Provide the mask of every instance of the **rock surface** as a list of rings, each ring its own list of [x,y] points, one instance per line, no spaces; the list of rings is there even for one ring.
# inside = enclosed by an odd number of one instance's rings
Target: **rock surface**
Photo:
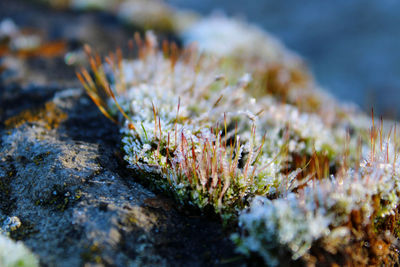
[[[245,263],[235,254],[233,245],[219,222],[214,219],[185,212],[176,207],[173,201],[166,196],[158,195],[139,183],[134,174],[126,169],[120,160],[118,128],[105,118],[85,95],[75,79],[74,69],[65,65],[62,56],[49,58],[33,57],[24,59],[15,76],[3,72],[0,77],[0,226],[15,240],[22,240],[39,258],[42,266],[211,266],[229,264],[241,265]],[[5,0],[0,3],[0,17],[11,17],[17,25],[37,27],[50,39],[64,39],[69,47],[89,41],[103,51],[110,50],[129,39],[129,32],[121,29],[114,20],[103,14],[87,14],[70,12],[52,11],[20,1]],[[19,219],[20,223],[9,225]]]

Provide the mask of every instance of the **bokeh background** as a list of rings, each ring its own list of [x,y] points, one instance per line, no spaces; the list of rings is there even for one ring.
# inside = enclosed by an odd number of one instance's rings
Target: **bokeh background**
[[[274,34],[283,41],[285,45],[303,56],[312,70],[318,82],[338,98],[343,101],[355,102],[367,112],[373,107],[377,114],[392,118],[400,118],[400,0],[336,0],[332,1],[310,0],[180,0],[168,0],[167,2],[180,8],[189,8],[206,15],[216,12],[222,12],[229,15],[240,17],[252,23],[257,24],[266,30]]]

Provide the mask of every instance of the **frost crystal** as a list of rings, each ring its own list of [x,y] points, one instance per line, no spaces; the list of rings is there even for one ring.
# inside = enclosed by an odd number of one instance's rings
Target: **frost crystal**
[[[136,34],[139,58],[125,59],[113,55],[102,65],[89,54],[95,79],[85,70],[79,76],[89,95],[105,115],[121,125],[122,145],[128,165],[158,188],[172,194],[179,203],[204,209],[209,206],[224,219],[239,219],[239,232],[232,236],[240,251],[246,254],[257,253],[270,265],[277,265],[290,254],[292,260],[308,260],[314,257],[312,247],[318,245],[321,253],[337,254],[355,261],[357,257],[349,256],[352,250],[351,246],[363,242],[387,242],[378,233],[397,216],[400,193],[398,147],[395,134],[385,129],[366,126],[366,117],[352,109],[338,104],[329,96],[321,92],[304,69],[299,59],[271,37],[260,30],[241,22],[224,18],[213,18],[188,27],[185,36],[189,41],[197,40],[203,54],[191,46],[181,51],[173,44],[164,43],[162,53],[158,48],[158,41],[152,33],[148,32],[144,41]],[[252,49],[255,43],[260,44],[259,52]],[[361,251],[372,256],[379,254],[369,251]],[[390,225],[392,233],[400,231]],[[233,44],[228,50],[225,46],[228,42]]]
[[[30,251],[30,250],[25,247],[22,242],[15,242],[7,237],[0,234],[0,266],[5,267],[35,267],[39,266],[39,262],[37,258]]]

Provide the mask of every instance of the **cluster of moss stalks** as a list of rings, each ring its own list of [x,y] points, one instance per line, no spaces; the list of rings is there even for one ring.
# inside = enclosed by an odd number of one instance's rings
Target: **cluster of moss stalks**
[[[90,64],[90,70],[82,69],[77,75],[89,95],[103,114],[120,126],[123,137],[122,145],[128,165],[159,189],[174,196],[179,203],[196,207],[202,210],[211,210],[226,221],[237,226],[238,232],[233,237],[240,252],[261,257],[267,265],[275,265],[289,260],[307,264],[372,265],[390,265],[398,262],[397,249],[400,185],[398,166],[398,151],[396,128],[386,129],[382,121],[379,126],[362,114],[338,104],[315,87],[311,77],[302,64],[289,64],[285,61],[271,63],[237,56],[223,57],[201,52],[191,46],[180,49],[173,43],[164,42],[160,45],[153,34],[148,33],[143,40],[137,33],[134,37],[136,57],[124,59],[120,50],[107,56],[104,61],[88,47],[85,48]],[[360,121],[370,122],[369,127]]]

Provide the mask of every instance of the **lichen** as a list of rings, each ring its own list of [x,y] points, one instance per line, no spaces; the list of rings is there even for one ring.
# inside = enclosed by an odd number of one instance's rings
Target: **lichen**
[[[61,212],[65,211],[68,207],[79,201],[82,196],[82,192],[79,190],[74,191],[76,192],[72,192],[66,188],[61,186],[54,186],[51,192],[48,196],[44,198],[40,198],[35,201],[35,205],[41,205],[39,206],[49,207]]]
[[[90,246],[87,246],[84,251],[84,252],[81,253],[81,257],[84,262],[90,262],[99,264],[102,263],[102,259],[100,255],[102,251],[102,248],[96,243],[95,243]]]
[[[52,102],[47,102],[43,107],[31,110],[25,110],[14,116],[5,120],[4,124],[6,129],[10,129],[18,127],[27,122],[31,123],[36,122],[42,123],[45,127],[45,128],[49,130],[57,128],[61,122],[67,119],[67,114],[59,108]]]

